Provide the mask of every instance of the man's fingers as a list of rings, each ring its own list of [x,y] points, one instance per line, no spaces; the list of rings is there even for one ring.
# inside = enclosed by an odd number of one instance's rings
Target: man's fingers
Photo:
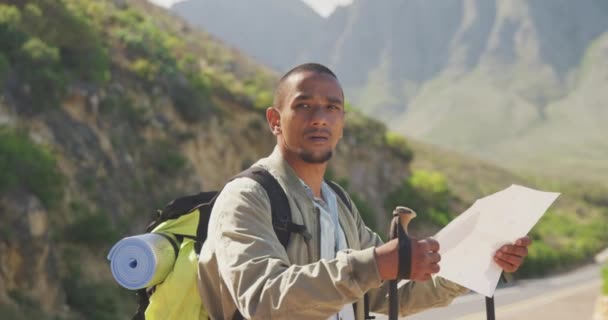
[[[429,262],[432,263],[437,263],[441,261],[441,255],[435,252],[431,252],[433,253],[429,253],[427,257]]]
[[[412,272],[411,279],[417,281],[426,281],[431,279],[431,274],[439,273],[440,269],[439,263],[441,260],[441,256],[438,252],[440,247],[438,242],[430,237],[423,239],[412,241]]]
[[[507,262],[517,267],[522,264],[523,260],[523,257],[521,256],[509,254],[501,252],[500,252],[495,256],[499,259]]]
[[[514,255],[522,257],[524,257],[528,255],[528,251],[527,247],[523,246],[511,245],[504,245],[499,251],[499,253]]]
[[[424,240],[427,244],[428,251],[436,252],[439,251],[440,247],[439,242],[434,239],[430,238],[427,238]]]
[[[499,266],[502,269],[507,272],[515,272],[518,268],[518,266],[516,266],[505,260],[497,257],[494,258],[495,261]]]
[[[528,236],[524,236],[526,237],[518,238],[520,239],[516,240],[515,245],[519,246],[523,246],[527,247],[527,246],[531,245],[532,241],[530,237]]]
[[[517,270],[522,265],[524,257],[528,255],[528,247],[532,242],[530,236],[526,236],[516,240],[515,244],[502,246],[496,253],[494,257],[495,262],[506,272],[513,272]]]

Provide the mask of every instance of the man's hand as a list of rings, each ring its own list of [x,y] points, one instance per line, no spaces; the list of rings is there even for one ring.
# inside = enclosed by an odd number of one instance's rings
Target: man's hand
[[[411,243],[411,272],[410,279],[416,281],[426,281],[431,279],[431,275],[440,271],[438,263],[441,258],[439,254],[439,243],[435,240],[431,238],[425,238],[420,240],[410,239]],[[381,246],[376,248],[375,253],[376,257],[376,261],[380,275],[383,280],[392,280],[397,278],[399,261],[398,254],[398,240],[394,239]]]
[[[528,246],[530,246],[532,241],[529,236],[526,236],[516,240],[514,244],[503,245],[496,253],[494,257],[494,261],[506,272],[515,272],[522,264],[524,259],[528,254]]]
[[[438,262],[442,259],[438,252],[440,247],[438,242],[431,238],[425,238],[420,240],[411,239],[411,274],[410,279],[416,281],[426,281],[431,279],[432,274],[438,273],[440,269]]]

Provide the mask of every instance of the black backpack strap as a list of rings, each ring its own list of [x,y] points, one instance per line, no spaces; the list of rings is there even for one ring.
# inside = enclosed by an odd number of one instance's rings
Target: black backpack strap
[[[298,233],[308,239],[311,237],[304,225],[299,225],[292,222],[291,211],[286,193],[276,179],[265,169],[261,167],[251,167],[232,178],[235,179],[241,177],[247,177],[259,183],[266,191],[270,200],[272,221],[273,227],[278,239],[286,250],[290,239],[291,233]],[[244,319],[243,315],[237,310],[231,319],[236,320],[240,320]]]
[[[352,214],[352,204],[349,199],[346,195],[343,190],[339,185],[332,181],[325,179],[326,182],[338,196],[341,200],[347,207]]]
[[[132,317],[131,320],[145,320],[145,311],[149,305],[149,297],[146,288],[144,288],[136,291],[136,297],[138,305],[136,312]]]
[[[267,193],[270,200],[271,208],[272,223],[276,234],[283,247],[286,249],[292,233],[298,233],[308,239],[312,236],[307,232],[306,226],[293,223],[292,220],[290,207],[286,193],[276,179],[265,169],[261,167],[251,167],[235,177],[247,177],[252,179],[262,185]]]

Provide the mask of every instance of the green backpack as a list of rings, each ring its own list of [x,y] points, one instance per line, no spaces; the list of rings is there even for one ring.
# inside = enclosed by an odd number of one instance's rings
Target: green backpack
[[[132,320],[208,319],[208,316],[199,296],[197,285],[198,257],[203,244],[207,237],[208,225],[211,212],[219,191],[211,191],[183,197],[173,200],[162,210],[158,210],[158,217],[147,226],[146,232],[159,234],[170,240],[176,255],[176,260],[173,268],[161,283],[151,287],[137,290],[138,308]],[[306,227],[292,222],[289,204],[285,192],[276,179],[267,171],[260,167],[252,167],[237,175],[230,180],[242,177],[247,177],[256,181],[265,189],[270,199],[271,207],[272,223],[276,234],[283,247],[287,248],[292,233],[305,234]],[[325,180],[328,184],[352,212],[352,205],[340,187],[331,181]],[[369,310],[366,296],[365,302],[366,318]],[[237,313],[232,319],[244,319],[241,315]]]

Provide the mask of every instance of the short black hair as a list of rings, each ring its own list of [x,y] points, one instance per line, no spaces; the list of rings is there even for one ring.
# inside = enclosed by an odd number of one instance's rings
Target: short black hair
[[[280,107],[280,102],[284,84],[291,75],[303,72],[311,72],[321,74],[326,74],[338,80],[338,79],[334,72],[327,67],[321,64],[317,63],[305,63],[297,66],[293,68],[286,73],[280,78],[276,87],[274,95],[273,106]]]

